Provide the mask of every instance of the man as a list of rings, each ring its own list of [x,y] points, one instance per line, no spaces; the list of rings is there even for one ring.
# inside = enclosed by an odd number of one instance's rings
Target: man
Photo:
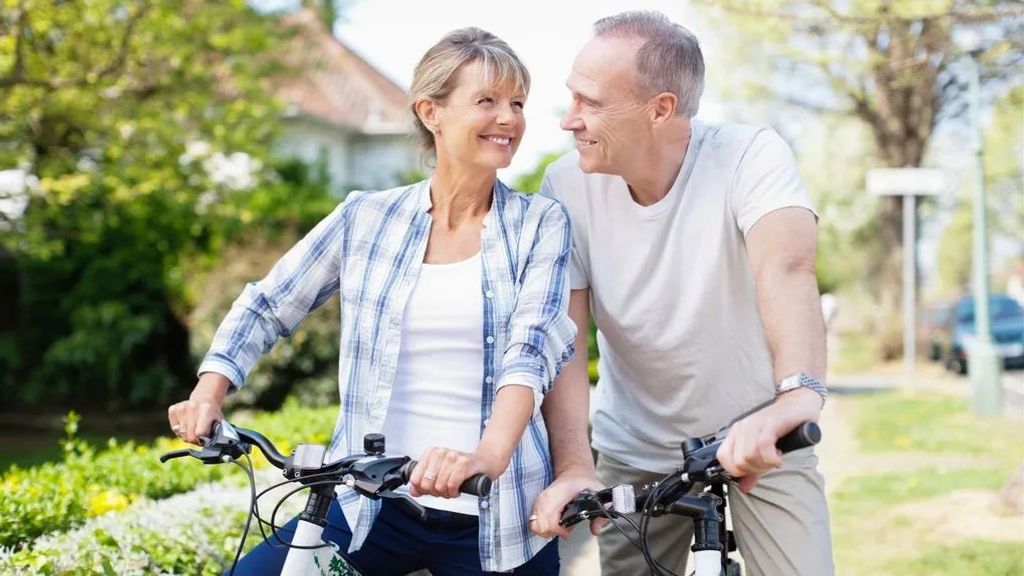
[[[541,535],[569,535],[556,521],[566,502],[582,488],[653,481],[681,464],[680,440],[712,433],[760,405],[766,406],[733,424],[718,455],[727,472],[740,481],[729,497],[738,543],[749,574],[829,574],[833,572],[827,506],[813,448],[781,456],[773,444],[801,422],[817,420],[826,397],[824,329],[815,275],[816,217],[788,146],[772,129],[694,121],[703,87],[704,63],[694,35],[655,12],[629,12],[597,21],[594,36],[579,52],[567,82],[573,101],[561,124],[575,135],[577,149],[550,165],[541,190],[563,202],[571,215],[575,245],[571,270],[570,314],[579,327],[576,359],[566,367],[543,407],[550,436],[557,481],[536,500],[533,530]],[[655,558],[675,573],[683,574],[694,527],[688,519],[670,516],[652,520],[649,542]],[[612,527],[596,525],[604,576],[647,573],[642,555]],[[593,420],[593,447],[599,452],[596,475],[586,438],[588,396],[586,328],[592,315],[599,330],[600,365]]]

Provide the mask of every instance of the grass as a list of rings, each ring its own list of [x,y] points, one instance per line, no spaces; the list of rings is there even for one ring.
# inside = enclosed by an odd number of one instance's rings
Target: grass
[[[938,547],[911,561],[894,563],[889,573],[907,576],[932,576],[938,574],[975,574],[989,576],[1019,576],[1024,573],[1024,544],[1020,543],[1010,544],[987,541],[973,540],[958,545]]]
[[[877,365],[880,354],[880,347],[878,338],[869,334],[856,332],[858,333],[844,333],[840,335],[836,352],[834,356],[830,354],[830,372],[837,374],[860,374],[869,372]]]
[[[898,451],[910,451],[932,453],[1005,455],[1012,462],[1019,463],[1024,453],[1024,439],[1021,422],[1004,419],[978,419],[970,412],[967,398],[940,395],[936,396],[911,397],[896,393],[889,393],[861,399],[858,409],[857,434],[862,450],[869,452]]]
[[[1024,441],[1019,420],[974,418],[965,399],[940,395],[923,395],[911,398],[898,393],[888,393],[843,400],[853,406],[852,428],[861,452],[850,457],[868,463],[894,462],[888,470],[848,477],[829,497],[837,575],[850,576],[885,574],[944,576],[975,574],[1017,576],[1024,573],[1024,535],[995,533],[999,540],[985,540],[986,534],[971,534],[969,539],[937,537],[940,527],[929,524],[937,521],[955,523],[966,515],[993,515],[992,511],[960,508],[952,494],[959,491],[990,491],[994,496],[1024,459]],[[934,502],[940,513],[926,520],[910,515],[914,502]],[[982,521],[982,527],[1003,526],[993,523]]]

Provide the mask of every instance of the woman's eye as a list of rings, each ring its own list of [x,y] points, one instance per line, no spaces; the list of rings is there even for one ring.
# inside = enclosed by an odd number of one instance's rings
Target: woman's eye
[[[522,109],[525,107],[525,103],[521,101],[513,101],[512,104],[520,109]]]
[[[478,100],[478,104],[490,104],[494,102],[493,98],[489,97],[483,97]]]

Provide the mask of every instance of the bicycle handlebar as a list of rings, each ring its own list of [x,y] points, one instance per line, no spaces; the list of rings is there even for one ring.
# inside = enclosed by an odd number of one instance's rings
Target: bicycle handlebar
[[[384,437],[378,434],[367,435],[364,441],[367,453],[348,456],[328,464],[322,464],[323,446],[300,445],[287,457],[281,454],[270,440],[258,432],[234,426],[224,420],[213,423],[209,437],[202,437],[203,445],[202,450],[186,449],[173,451],[159,456],[162,462],[181,457],[191,456],[207,464],[218,464],[230,462],[250,452],[252,446],[256,446],[273,466],[282,470],[287,478],[305,483],[304,479],[321,484],[333,480],[350,487],[364,495],[373,497],[407,483],[417,462],[406,456],[384,454]],[[460,492],[471,495],[487,497],[493,481],[484,474],[476,474],[466,479],[460,487]]]
[[[717,451],[724,439],[720,439],[707,443],[702,438],[690,438],[681,443],[685,463],[671,474],[664,484],[647,487],[635,493],[632,504],[632,510],[648,509],[648,497],[656,492],[658,501],[650,508],[660,514],[666,512],[665,506],[671,503],[684,494],[689,493],[696,484],[707,484],[722,483],[731,479],[717,460]],[[594,517],[607,515],[610,504],[614,502],[613,488],[608,488],[598,491],[584,490],[565,506],[559,524],[566,527]],[[805,422],[777,440],[776,447],[784,453],[812,446],[821,441],[821,430],[815,422]]]

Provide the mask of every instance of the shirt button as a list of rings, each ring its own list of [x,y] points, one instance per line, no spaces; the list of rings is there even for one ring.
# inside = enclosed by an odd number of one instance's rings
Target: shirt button
[[[486,342],[489,344],[493,344],[494,342],[494,338],[493,336],[489,336],[486,338]]]
[[[485,426],[489,425],[490,419],[488,418],[483,421],[484,426]]]
[[[494,297],[494,295],[493,291],[489,290],[488,289],[485,293],[485,296],[490,299]]]
[[[480,508],[485,510],[489,508],[489,502],[486,500],[482,500],[480,503]]]
[[[493,382],[493,378],[491,376],[487,376],[485,379],[485,382],[489,384]]]

